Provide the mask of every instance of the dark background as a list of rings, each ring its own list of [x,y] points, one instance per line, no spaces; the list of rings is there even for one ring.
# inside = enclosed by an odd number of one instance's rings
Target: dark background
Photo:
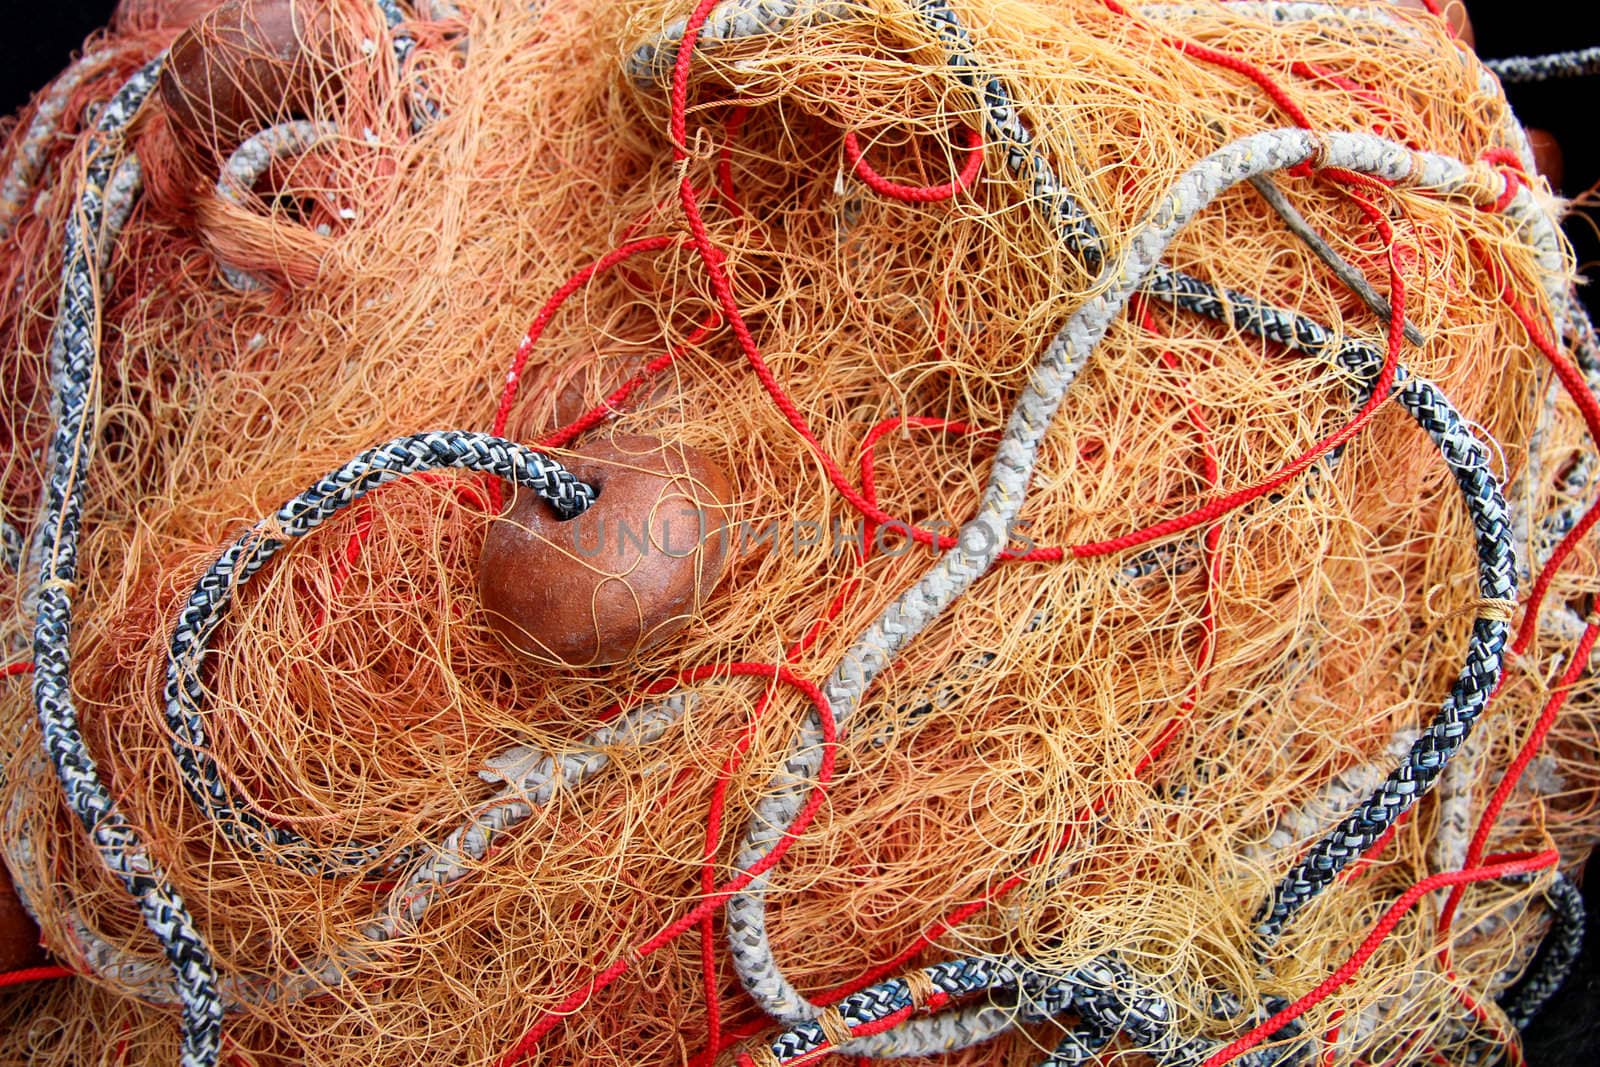
[[[65,66],[86,35],[106,22],[114,5],[110,0],[0,0],[0,19],[12,27],[0,49],[0,116],[12,113]],[[1597,859],[1587,869],[1590,943],[1574,974],[1525,1035],[1529,1067],[1600,1067],[1600,953],[1592,945],[1600,939],[1600,863]],[[1468,0],[1480,54],[1488,58],[1582,48],[1600,43],[1591,3],[1532,0]],[[1560,142],[1565,159],[1564,194],[1575,198],[1600,182],[1600,141],[1593,130],[1600,113],[1600,77],[1512,87],[1508,95],[1524,124],[1550,130]],[[1583,272],[1593,274],[1600,270],[1600,239],[1584,218],[1574,218],[1567,225]],[[1584,295],[1594,315],[1597,296],[1591,291]]]

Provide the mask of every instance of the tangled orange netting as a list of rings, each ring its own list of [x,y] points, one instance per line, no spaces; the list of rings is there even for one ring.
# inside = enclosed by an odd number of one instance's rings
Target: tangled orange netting
[[[423,3],[392,26],[365,0],[296,4],[291,77],[235,129],[205,127],[159,92],[133,118],[122,151],[142,164],[143,193],[93,276],[99,313],[70,652],[72,690],[101,781],[191,913],[230,1000],[222,1056],[240,1064],[788,1060],[725,950],[720,887],[745,871],[739,841],[855,639],[936,563],[938,538],[974,514],[1030,368],[1064,322],[1116,286],[1041,217],[919,3],[751,4],[698,12],[717,28],[748,7],[771,26],[703,45],[677,68],[683,4]],[[987,78],[1003,84],[1063,187],[1097,225],[1104,264],[1123,263],[1150,217],[1184,209],[1173,183],[1224,144],[1281,127],[1363,132],[1469,165],[1456,187],[1370,180],[1314,159],[1271,180],[1307,226],[1399,308],[1422,342],[1402,342],[1247,183],[1195,215],[1163,254],[1172,268],[1317,320],[1434,382],[1480,439],[1509,504],[1520,604],[1484,599],[1470,510],[1433,442],[1382,393],[1347,444],[1278,475],[1362,408],[1349,365],[1311,358],[1142,292],[1114,319],[1042,437],[1012,549],[897,654],[826,748],[812,818],[767,875],[764,939],[790,981],[817,1004],[953,957],[1024,962],[1043,985],[1111,955],[1220,1063],[1278,1007],[1308,1000],[1260,1035],[1287,1061],[1345,1063],[1499,1056],[1517,1037],[1500,1004],[1559,917],[1557,872],[1580,865],[1597,831],[1591,544],[1581,539],[1596,464],[1582,385],[1585,326],[1566,299],[1571,265],[1512,206],[1563,207],[1519,160],[1520,135],[1493,78],[1427,14],[1321,5],[975,0],[954,5]],[[244,845],[184,793],[166,715],[169,648],[185,601],[224,546],[351,457],[399,436],[443,429],[500,433],[567,459],[611,433],[652,435],[710,456],[733,483],[729,569],[681,634],[605,671],[532,666],[497,642],[477,600],[476,559],[495,512],[480,476],[406,478],[343,510],[240,586],[202,672],[206,755],[256,819],[326,851],[377,841],[371,866],[327,879]],[[170,977],[137,907],[61,798],[25,675],[4,682],[4,857],[53,954],[84,978],[28,987],[0,1005],[7,1063],[147,1063],[179,1056]],[[50,475],[52,339],[94,124],[118,86],[172,43],[206,5],[133,3],[9,129],[0,305],[7,436],[1,519],[21,552],[5,590],[4,637],[16,663],[30,660],[41,563],[27,552]],[[1460,671],[1477,619],[1510,621],[1516,639],[1497,695],[1433,790],[1269,941],[1257,937],[1263,903],[1297,862],[1391,773]],[[1134,1031],[1115,1038],[1084,1001],[1057,1012],[981,989],[949,1005],[912,978],[918,1018],[992,1001],[1003,1032],[941,1061],[1037,1063],[1086,1025],[1110,1060],[1167,1054]],[[458,871],[418,918],[373,936],[417,859],[495,804],[508,780],[528,819]],[[306,141],[221,192],[217,172],[243,140],[292,122]],[[536,791],[509,771],[504,754],[592,757],[585,779]],[[677,702],[645,738],[604,727],[662,699]],[[820,1053],[864,1034],[844,1011],[823,1017]]]

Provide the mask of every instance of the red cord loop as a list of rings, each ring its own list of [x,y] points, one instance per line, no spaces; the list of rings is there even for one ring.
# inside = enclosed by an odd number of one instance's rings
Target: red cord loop
[[[980,172],[983,160],[983,139],[980,131],[968,127],[965,131],[966,159],[961,170],[952,181],[940,185],[922,186],[907,185],[884,178],[865,161],[855,130],[847,130],[844,135],[844,151],[858,178],[876,193],[892,199],[915,203],[932,203],[950,199],[971,187]]]
[[[1506,166],[1497,168],[1504,177],[1504,187],[1503,191],[1493,204],[1480,209],[1487,212],[1496,214],[1504,212],[1508,208],[1526,179],[1519,170]]]

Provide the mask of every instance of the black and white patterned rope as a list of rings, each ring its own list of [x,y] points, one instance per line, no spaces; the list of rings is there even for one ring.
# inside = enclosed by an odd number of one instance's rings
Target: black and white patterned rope
[[[1584,898],[1578,889],[1558,870],[1544,890],[1544,897],[1551,910],[1552,926],[1542,941],[1533,960],[1521,978],[1499,997],[1498,1002],[1513,1025],[1523,1030],[1564,984],[1582,950],[1587,919]]]
[[[505,439],[469,431],[439,431],[398,438],[361,454],[326,476],[237,539],[206,569],[177,617],[169,651],[164,693],[166,717],[182,782],[194,801],[231,839],[283,864],[330,875],[371,867],[390,849],[381,845],[316,846],[291,830],[271,823],[231,792],[210,752],[203,708],[205,693],[201,675],[210,640],[226,616],[235,595],[273,555],[375,489],[399,478],[431,469],[450,468],[490,474],[534,491],[565,519],[581,514],[597,497],[597,492],[552,458]]]
[[[1164,1067],[1194,1067],[1223,1046],[1213,1040],[1181,1037],[1170,1001],[1146,991],[1134,971],[1113,954],[1103,955],[1063,975],[1047,974],[1013,962],[985,957],[969,957],[942,961],[920,969],[920,981],[914,984],[906,977],[889,979],[845,997],[831,1009],[837,1017],[830,1025],[816,1019],[795,1025],[766,1042],[767,1050],[778,1064],[809,1057],[825,1049],[852,1048],[862,1043],[861,1038],[836,1047],[829,1026],[855,1031],[925,1006],[917,991],[952,1001],[981,997],[989,1001],[965,1014],[992,1013],[1004,1019],[1035,1023],[1071,1012],[1081,1020],[1046,1063],[1062,1067],[1078,1067],[1090,1057],[1072,1055],[1074,1047],[1092,1055],[1118,1034],[1126,1035],[1139,1049]],[[1305,1054],[1303,1042],[1252,1050],[1234,1061],[1244,1067],[1269,1067],[1290,1062]],[[894,1056],[930,1055],[951,1049],[900,1046]],[[904,1024],[884,1032],[892,1037],[904,1033]],[[1218,1009],[1232,1006],[1228,998],[1215,998]],[[1219,1018],[1238,1014],[1219,1010]]]
[[[1041,1062],[1041,1067],[1078,1067],[1095,1059],[1097,1052],[1121,1035],[1163,1067],[1197,1067],[1224,1047],[1221,1041],[1200,1037],[1184,1038],[1176,1025],[1171,1005],[1142,988],[1138,975],[1114,954],[1105,954],[1079,970],[1071,977],[1075,990],[1071,1008],[1080,1018],[1079,1024],[1064,1034],[1049,1057]],[[1303,1061],[1311,1050],[1308,1042],[1298,1039],[1302,1029],[1297,1020],[1271,1036],[1276,1044],[1260,1046],[1241,1054],[1233,1062],[1244,1067],[1282,1067]],[[1211,999],[1211,1017],[1234,1027],[1255,1025],[1285,1007],[1287,1002],[1275,997],[1267,998],[1257,1011],[1246,1017],[1235,997],[1215,994]]]
[[[1578,78],[1600,75],[1600,45],[1581,49],[1540,55],[1508,57],[1484,60],[1485,66],[1507,84],[1532,83],[1555,79]]]
[[[403,73],[416,47],[416,40],[410,33],[402,28],[407,19],[405,12],[395,0],[373,0],[390,35],[390,42],[395,61],[396,70]]]
[[[1340,870],[1365,851],[1429,789],[1481,714],[1503,671],[1501,656],[1510,628],[1505,619],[1476,617],[1462,669],[1436,715],[1413,742],[1405,760],[1366,801],[1304,855],[1275,890],[1258,923],[1258,933],[1267,943],[1276,938],[1291,915],[1329,885]],[[1402,373],[1395,378],[1397,400],[1435,443],[1460,488],[1473,523],[1478,555],[1478,591],[1483,600],[1515,601],[1516,573],[1508,510],[1491,468],[1492,454],[1432,383]],[[1215,290],[1169,272],[1154,272],[1146,291],[1155,297],[1315,357],[1330,359],[1359,379],[1374,379],[1383,357],[1374,348],[1361,342],[1339,342],[1318,324],[1239,293]]]
[[[0,519],[0,565],[13,574],[20,570],[22,559],[23,538],[16,526],[4,519]]]
[[[952,998],[1017,988],[1020,978],[1007,963],[979,957],[942,961],[921,970],[933,990]],[[852,1030],[876,1023],[915,1004],[911,983],[903,978],[893,978],[854,993],[840,1001],[834,1008],[845,1025]],[[926,1046],[906,1042],[910,1029],[903,1024],[885,1033],[893,1050],[882,1054],[893,1056],[930,1055],[973,1044],[987,1036],[993,1025],[1008,1024],[1015,1012],[992,1004],[977,1009],[980,1014],[994,1016],[994,1021],[980,1020],[981,1037],[969,1034],[965,1017],[958,1020],[956,1012],[945,1016],[957,1024],[949,1029],[952,1043],[948,1048],[940,1045]],[[774,1038],[768,1047],[781,1063],[810,1054],[831,1044],[822,1022],[811,1020],[798,1024]],[[852,1050],[863,1042],[858,1040],[841,1047]],[[970,1019],[975,1013],[968,1011],[962,1015]]]
[[[1263,841],[1244,848],[1240,854],[1253,861],[1268,862],[1299,848],[1303,843],[1318,836],[1381,785],[1394,761],[1404,759],[1417,739],[1418,730],[1407,727],[1396,731],[1385,745],[1379,757],[1347,768],[1320,785],[1313,795],[1296,807],[1278,814],[1271,830]],[[1293,753],[1284,750],[1281,758],[1288,760],[1295,758]]]
[[[1031,129],[1022,119],[1008,87],[977,55],[966,27],[945,0],[907,0],[910,7],[943,48],[952,77],[977,96],[983,109],[985,143],[1001,150],[1008,171],[1029,190],[1028,202],[1051,226],[1070,250],[1081,257],[1090,273],[1099,272],[1105,253],[1100,230],[1061,181],[1049,159],[1038,149]]]
[[[973,94],[982,111],[985,145],[1001,150],[1008,171],[1029,189],[1029,201],[1091,273],[1099,270],[1105,254],[1100,230],[1061,181],[1049,159],[1040,151],[1030,128],[1024,123],[1004,82],[990,73],[976,52],[966,27],[944,0],[907,0],[907,5],[942,48],[951,77]],[[712,9],[695,47],[698,53],[710,52],[730,41],[779,33],[793,28],[846,18],[857,10],[848,4],[821,0],[730,0]],[[629,76],[642,85],[660,85],[670,76],[686,23],[681,19],[672,22],[659,36],[633,49],[628,60]]]
[[[1167,243],[1200,208],[1235,182],[1307,161],[1340,166],[1431,189],[1441,196],[1468,194],[1469,168],[1460,162],[1364,135],[1335,133],[1317,138],[1305,131],[1272,131],[1238,141],[1207,158],[1182,177],[1112,272],[1109,289],[1091,298],[1066,324],[1037,363],[998,448],[984,499],[962,542],[874,623],[844,656],[825,690],[841,726],[847,721],[866,686],[909,640],[987,570],[1004,539],[1005,523],[1020,507],[1039,442],[1068,387],[1123,304],[1140,285],[1184,281],[1156,261]],[[1463,708],[1448,700],[1442,721],[1425,733],[1413,758],[1389,783],[1382,802],[1319,847],[1309,868],[1292,870],[1290,884],[1274,896],[1268,928],[1316,894],[1351,857],[1340,853],[1362,840],[1372,827],[1390,823],[1427,785],[1482,706],[1484,676],[1499,677],[1498,642],[1504,643],[1505,623],[1485,622],[1480,627],[1458,690]],[[766,929],[764,898],[770,879],[762,876],[729,902],[727,923],[733,959],[747,990],[768,1013],[790,1021],[816,1015],[816,1010],[778,970]],[[792,819],[819,757],[819,723],[807,716],[790,757],[752,817],[735,864],[746,869],[772,848]],[[1403,402],[1454,461],[1476,463],[1488,456],[1429,383],[1413,383],[1404,390]],[[1475,494],[1483,477],[1494,493],[1481,499],[1480,533],[1495,524],[1489,510],[1500,497],[1485,464],[1469,475],[1463,466],[1457,478]],[[1362,364],[1345,368],[1362,377],[1375,377],[1382,360],[1371,347],[1331,354]],[[1322,338],[1309,322],[1295,339],[1296,321],[1256,315],[1264,330],[1282,329],[1304,346]],[[1508,211],[1521,221],[1531,209],[1522,189]],[[1515,596],[1510,569],[1486,584]],[[967,543],[981,543],[994,551],[968,552]],[[1209,289],[1196,281],[1192,296]],[[851,1053],[871,1054],[870,1049],[852,1047]]]
[[[100,318],[98,263],[115,236],[115,212],[108,218],[107,194],[125,130],[154,86],[163,60],[159,57],[132,76],[104,107],[88,144],[76,211],[69,216],[63,237],[64,263],[52,366],[53,410],[57,419],[48,454],[43,505],[39,521],[33,692],[45,751],[61,783],[67,803],[86,828],[103,861],[137,901],[145,923],[158,940],[171,967],[183,1010],[182,1063],[187,1067],[215,1064],[220,1050],[222,1007],[211,953],[182,900],[102,782],[81,731],[71,689],[71,635],[78,543],[92,443]]]
[[[411,94],[410,107],[411,112],[410,125],[412,134],[419,133],[443,114],[440,104],[427,90],[426,84],[410,70],[417,45],[417,40],[404,25],[408,16],[395,0],[373,0],[388,30],[396,77],[403,81],[409,77],[415,80],[418,91]],[[454,4],[437,3],[429,5],[425,17],[438,19],[441,11],[451,17],[460,17],[460,11]]]

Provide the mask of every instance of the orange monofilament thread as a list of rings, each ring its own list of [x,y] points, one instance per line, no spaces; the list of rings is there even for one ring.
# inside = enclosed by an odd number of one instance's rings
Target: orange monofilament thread
[[[191,174],[167,105],[155,101],[129,136],[147,188],[103,276],[98,444],[89,468],[72,681],[87,741],[116,796],[203,919],[224,981],[297,975],[306,959],[362,959],[336,996],[258,1004],[230,1019],[224,1057],[264,1064],[312,1047],[329,1064],[712,1061],[778,1025],[735,982],[717,916],[739,886],[731,839],[789,753],[798,719],[820,716],[833,738],[812,821],[792,826],[767,872],[771,958],[819,1006],[949,954],[1025,959],[1044,973],[1108,951],[1144,971],[1181,1019],[1204,1019],[1219,982],[1248,1005],[1349,973],[1297,1003],[1313,1062],[1451,1062],[1469,1042],[1510,1040],[1493,997],[1539,935],[1543,909],[1506,907],[1534,890],[1511,847],[1581,856],[1600,824],[1599,775],[1583,761],[1600,684],[1583,669],[1594,620],[1543,678],[1505,686],[1442,792],[1463,787],[1477,846],[1447,890],[1479,885],[1444,928],[1414,932],[1416,887],[1436,872],[1443,804],[1419,804],[1345,867],[1324,905],[1299,913],[1283,967],[1264,968],[1247,933],[1261,889],[1334,817],[1318,805],[1350,771],[1382,769],[1395,734],[1437,710],[1437,689],[1473,633],[1473,545],[1432,440],[1376,405],[1347,404],[1348,378],[1329,360],[1285,360],[1272,341],[1137,295],[1100,341],[1045,434],[1022,514],[1029,536],[926,628],[864,696],[854,737],[830,723],[816,684],[936,553],[886,550],[954,545],[1039,347],[1100,284],[1036,208],[1016,142],[909,9],[852,8],[848,16],[696,47],[708,4],[667,44],[675,0],[619,6],[480,0],[465,63],[457,18],[407,20],[417,46],[398,78],[367,7],[331,4],[337,73],[302,109],[344,131],[304,160],[279,160],[246,208],[216,217],[213,173]],[[1544,401],[1553,259],[1500,213],[1544,192],[1507,149],[1509,114],[1431,18],[1274,22],[1230,6],[957,2],[977,67],[1011,94],[1034,152],[1093,217],[1108,265],[1217,139],[1284,125],[1377,132],[1490,175],[1477,205],[1306,164],[1280,177],[1304,219],[1430,341],[1403,358],[1503,453],[1530,558],[1584,506],[1595,411]],[[733,540],[720,580],[669,643],[606,671],[535,668],[497,643],[475,596],[479,546],[510,488],[450,471],[362,500],[241,595],[204,666],[209,748],[258,813],[328,845],[362,840],[425,849],[504,801],[506,759],[598,760],[609,769],[528,797],[527,828],[500,835],[447,886],[316,878],[219,847],[216,823],[175,800],[160,669],[189,584],[244,525],[371,443],[422,428],[488,427],[537,448],[576,448],[612,427],[694,447],[731,474]],[[52,429],[47,382],[70,184],[92,104],[175,35],[162,5],[134,0],[99,74],[73,94],[0,266],[0,377],[10,384],[3,491],[8,553],[25,541]],[[6,666],[4,770],[14,814],[2,845],[49,861],[12,865],[51,946],[91,932],[131,951],[127,903],[33,756],[38,743],[21,663]],[[1323,322],[1332,339],[1377,337],[1370,311],[1249,188],[1190,219],[1162,257],[1170,267]],[[0,1049],[0,1067],[65,1066],[95,1048],[114,1062],[170,1062],[173,1019],[117,982],[39,982],[0,1003],[0,1027],[25,1026],[27,1050]],[[1596,566],[1587,513],[1533,582],[1511,655],[1550,641],[1537,606],[1575,603]],[[1034,1062],[1031,1039],[951,1053],[950,1067]],[[375,954],[367,934],[375,906],[428,914]],[[26,657],[26,581],[5,585],[8,646]],[[239,252],[267,285],[245,294],[218,282],[216,260]],[[878,1033],[950,1004],[936,995],[850,1035]],[[438,103],[441,121],[412,132],[406,95]],[[655,41],[654,85],[617,58]],[[1511,786],[1536,753],[1553,773]],[[1469,903],[1496,914],[1463,937]],[[1397,973],[1430,973],[1396,1002]],[[1382,364],[1400,366],[1393,322]]]
[[[1390,906],[1355,952],[1336,970],[1311,991],[1208,1058],[1201,1067],[1220,1067],[1248,1051],[1325,999],[1356,975],[1416,902],[1436,889],[1504,878],[1550,868],[1559,862],[1560,854],[1552,849],[1543,852],[1490,857],[1488,861],[1462,870],[1437,873],[1416,883]]]
[[[1272,478],[1187,514],[1122,537],[1070,549],[1074,556],[1086,557],[1124,549],[1213,520],[1285,484],[1321,456],[1353,438],[1387,399],[1397,366],[1404,325],[1404,283],[1393,253],[1393,237],[1386,220],[1370,205],[1353,194],[1388,244],[1393,312],[1383,367],[1370,399],[1343,429],[1320,442]],[[871,491],[870,466],[863,465],[863,493],[853,493],[765,365],[735,303],[716,251],[698,214],[694,187],[686,176],[680,180],[680,195],[698,248],[728,320],[763,385],[824,466],[831,480],[868,519],[882,521]],[[675,68],[672,89],[672,128],[675,159],[685,159],[684,99],[693,43],[712,5],[712,0],[704,0],[687,21]],[[1263,86],[1301,125],[1310,125],[1296,105],[1252,65],[1212,50],[1175,43],[1184,52],[1246,74]],[[709,1048],[716,1049],[717,1024],[710,950],[710,926],[702,927],[702,955],[711,1014]],[[922,945],[915,943],[893,960],[830,994],[846,995],[904,964]],[[976,911],[962,908],[918,941],[925,943]],[[1149,765],[1177,733],[1171,724],[1141,763],[1140,770]],[[879,192],[898,199],[918,200],[903,187],[868,182]],[[1208,573],[1212,573],[1218,529],[1212,525],[1205,536]],[[1217,473],[1215,456],[1206,442],[1207,481],[1214,484]],[[845,150],[859,170],[863,162],[848,133]],[[1020,875],[1001,883],[990,899],[1020,884]],[[1209,651],[1213,593],[1208,592],[1206,645]],[[1203,422],[1191,406],[1191,417],[1205,442]],[[708,864],[716,837],[708,835],[706,851]],[[1374,853],[1387,843],[1387,835],[1372,848]],[[712,818],[712,827],[720,826],[720,813]],[[720,807],[722,779],[715,804]]]
[[[711,665],[684,672],[677,681],[685,686],[710,678],[727,677],[763,677],[779,681],[800,691],[809,699],[818,715],[822,734],[823,754],[815,783],[793,821],[773,849],[745,871],[716,887],[695,907],[623,955],[618,960],[589,979],[581,988],[547,1011],[501,1059],[502,1067],[509,1067],[535,1050],[540,1039],[560,1024],[562,1019],[628,972],[639,961],[657,951],[697,925],[733,895],[776,866],[819,811],[832,778],[836,753],[836,726],[830,705],[817,685],[795,675],[787,667],[756,663],[738,663],[723,665]]]
[[[1241,57],[1178,38],[1162,35],[1162,42],[1184,54],[1216,66],[1241,74],[1260,87],[1297,126],[1309,129],[1313,125],[1303,110],[1285,90],[1260,68]],[[1114,12],[1125,17],[1131,17],[1130,12],[1115,0],[1102,0],[1105,6]]]

